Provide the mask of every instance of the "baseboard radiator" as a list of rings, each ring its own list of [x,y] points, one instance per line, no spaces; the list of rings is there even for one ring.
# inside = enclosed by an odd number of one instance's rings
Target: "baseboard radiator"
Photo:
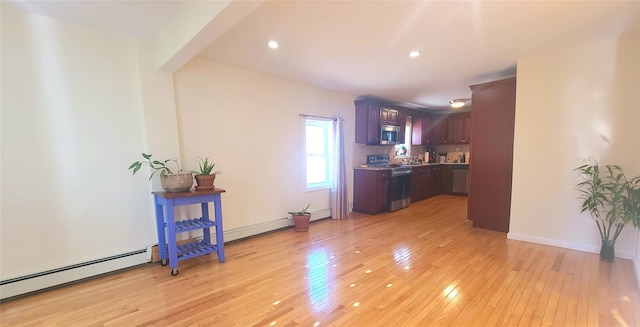
[[[136,251],[90,261],[20,277],[0,281],[0,298],[2,300],[20,295],[25,294],[76,281],[106,273],[138,265],[149,261],[146,248]]]
[[[62,285],[78,281],[84,279],[119,270],[150,262],[152,244],[147,249],[143,249],[77,264],[19,277],[0,281],[0,300],[2,300]],[[290,216],[276,220],[230,230],[224,232],[225,243],[253,236],[288,227],[294,225]],[[312,221],[323,219],[331,217],[330,209],[312,212]],[[210,236],[215,240],[215,232]]]

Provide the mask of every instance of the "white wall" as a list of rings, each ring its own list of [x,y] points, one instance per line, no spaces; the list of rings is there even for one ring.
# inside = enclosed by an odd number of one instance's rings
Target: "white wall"
[[[134,40],[121,38],[36,16],[24,14],[3,5],[1,36],[2,47],[1,152],[1,202],[0,279],[6,279],[145,248],[156,241],[150,195],[150,186],[145,177],[139,176],[132,178],[127,168],[145,147],[145,131],[140,87],[137,48]]]
[[[568,46],[536,54],[518,61],[518,68],[513,185],[510,231],[509,238],[525,240],[593,252],[599,252],[600,242],[597,227],[587,214],[579,214],[580,204],[575,186],[577,182],[577,174],[572,170],[584,163],[588,157],[593,157],[603,164],[619,164],[630,177],[640,175],[640,96],[640,37],[636,35],[617,40],[608,40]],[[616,244],[616,255],[631,259],[637,250],[636,241],[638,234],[631,226],[627,226]]]
[[[216,179],[216,186],[227,190],[223,197],[224,230],[228,230],[288,217],[287,211],[298,210],[310,202],[310,212],[329,209],[329,191],[304,192],[304,119],[297,115],[301,113],[324,116],[342,116],[345,120],[345,147],[350,203],[352,195],[352,145],[354,141],[354,96],[334,92],[276,78],[263,74],[198,59],[194,59],[175,74],[177,109],[183,156],[188,168],[193,170],[197,168],[197,156],[208,157],[216,163],[215,168],[223,171]]]

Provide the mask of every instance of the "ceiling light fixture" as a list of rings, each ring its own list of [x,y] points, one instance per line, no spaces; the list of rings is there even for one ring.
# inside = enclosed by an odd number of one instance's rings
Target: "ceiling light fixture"
[[[450,106],[453,108],[460,108],[464,107],[466,103],[466,99],[456,99],[452,100],[449,100]]]
[[[275,49],[279,47],[279,46],[278,42],[272,40],[268,42],[268,46],[273,49]]]
[[[413,58],[418,57],[421,53],[420,51],[414,50],[415,51],[411,51],[409,54],[410,57]]]

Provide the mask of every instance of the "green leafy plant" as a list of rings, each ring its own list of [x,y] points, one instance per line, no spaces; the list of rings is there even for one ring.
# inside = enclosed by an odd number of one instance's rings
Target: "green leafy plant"
[[[582,201],[581,212],[589,212],[597,226],[603,243],[614,245],[618,237],[627,223],[631,222],[635,228],[640,228],[640,176],[629,179],[625,175],[621,168],[616,165],[600,165],[596,163],[581,166],[575,169],[582,181],[577,184],[577,188],[580,193],[579,197]]]
[[[308,214],[308,211],[307,211],[310,206],[310,204],[308,204],[308,205],[301,210],[302,211],[294,212],[288,212],[289,214],[294,215],[304,215]]]
[[[209,162],[209,158],[207,156],[204,160],[200,157],[197,158],[200,160],[199,167],[199,171],[193,171],[191,172],[197,175],[212,175],[221,174],[221,171],[213,171],[214,166],[215,168],[215,163],[211,162]]]
[[[177,160],[178,159],[168,159],[163,161],[153,160],[151,159],[152,155],[148,154],[142,153],[142,156],[145,160],[138,161],[134,162],[130,165],[128,169],[132,171],[132,175],[134,175],[139,171],[142,166],[148,166],[152,171],[150,175],[149,180],[157,173],[158,173],[162,176],[169,174],[174,174],[174,171],[171,170],[168,165],[172,162],[175,164],[176,168],[175,173],[181,173],[182,171]]]

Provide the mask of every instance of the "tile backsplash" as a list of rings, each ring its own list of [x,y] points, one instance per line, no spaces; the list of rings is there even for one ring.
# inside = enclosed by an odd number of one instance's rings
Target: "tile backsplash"
[[[372,154],[388,154],[392,159],[395,155],[395,145],[368,145],[357,143],[353,143],[353,163],[354,167],[358,167],[362,164],[367,164],[367,155]]]
[[[366,163],[366,157],[370,154],[387,154],[393,160],[396,156],[394,145],[368,145],[357,143],[353,143],[353,164],[354,168]],[[464,152],[468,153],[471,147],[467,144],[462,144],[460,145],[440,145],[430,146],[433,148],[439,153],[458,152]],[[423,159],[427,146],[411,146],[411,156],[413,159],[417,155]],[[396,161],[400,161],[403,159],[398,157]]]

